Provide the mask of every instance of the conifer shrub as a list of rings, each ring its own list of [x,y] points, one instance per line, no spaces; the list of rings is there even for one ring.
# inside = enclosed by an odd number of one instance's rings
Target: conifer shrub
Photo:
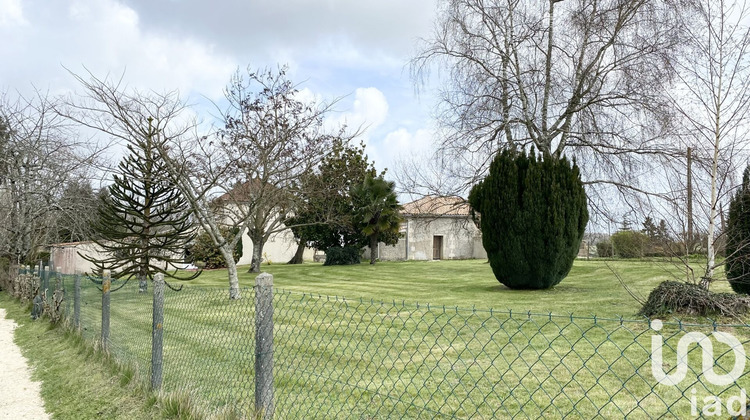
[[[564,157],[560,159],[549,156],[537,157],[532,148],[531,153],[507,151],[500,152],[492,162],[487,177],[472,188],[469,198],[473,217],[480,227],[484,246],[494,274],[499,282],[513,289],[546,289],[558,284],[569,272],[579,249],[588,219],[587,201],[577,165],[571,163]]]
[[[750,294],[750,165],[744,171],[742,184],[730,202],[726,233],[726,243],[725,250],[726,254],[725,265],[726,276],[733,290],[737,293]]]

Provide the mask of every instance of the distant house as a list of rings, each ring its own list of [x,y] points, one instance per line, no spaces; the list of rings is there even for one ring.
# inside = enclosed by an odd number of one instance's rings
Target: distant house
[[[470,207],[464,199],[457,197],[427,196],[418,200],[405,204],[401,215],[405,219],[400,229],[403,236],[395,246],[390,246],[380,243],[378,247],[379,260],[430,260],[453,259],[486,259],[487,255],[482,245],[481,233],[474,223],[470,215]],[[368,249],[364,255],[370,254]]]
[[[254,195],[264,188],[271,189],[275,194],[275,186],[264,186],[254,180],[241,183],[218,197],[215,202],[216,210],[223,213],[224,223],[228,226],[235,226],[240,224],[245,214],[246,209],[238,207],[237,203],[252,200]],[[276,232],[270,234],[263,247],[262,263],[285,263],[292,259],[297,249],[298,244],[291,229],[287,228],[280,219],[271,219],[268,225],[273,225]],[[251,265],[254,245],[247,232],[242,237],[242,255],[236,264],[241,265]],[[303,260],[313,261],[315,249],[305,247]]]
[[[82,242],[60,243],[50,245],[50,258],[56,270],[62,273],[68,274],[81,273],[92,273],[95,267],[93,263],[82,257],[82,255],[91,258],[106,258],[105,252],[98,245],[91,241],[86,241]]]

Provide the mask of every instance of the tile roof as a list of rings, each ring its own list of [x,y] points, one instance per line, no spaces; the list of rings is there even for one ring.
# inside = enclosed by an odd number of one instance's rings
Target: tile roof
[[[461,197],[453,196],[426,196],[420,199],[403,205],[402,214],[409,215],[431,215],[436,216],[451,215],[468,216],[470,213],[470,207],[467,201]]]

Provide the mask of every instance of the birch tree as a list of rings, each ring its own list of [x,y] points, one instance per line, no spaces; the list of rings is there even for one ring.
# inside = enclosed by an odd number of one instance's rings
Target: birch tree
[[[687,4],[682,16],[686,30],[684,49],[679,60],[672,62],[679,80],[672,94],[673,103],[685,125],[684,137],[696,151],[698,163],[702,163],[707,170],[708,180],[708,194],[703,194],[707,215],[707,237],[706,241],[707,261],[702,283],[706,288],[715,278],[717,229],[721,204],[731,192],[732,179],[740,169],[748,143],[747,139],[750,99],[750,28],[747,24],[750,12],[746,1],[719,0],[697,0]]]
[[[454,189],[443,193],[464,194],[485,175],[490,162],[498,150],[534,147],[541,153],[558,159],[565,154],[575,155],[581,167],[585,184],[596,184],[609,189],[638,191],[638,181],[630,175],[651,164],[654,155],[670,157],[683,154],[666,139],[673,128],[668,105],[662,94],[672,77],[670,62],[678,44],[681,23],[669,1],[573,0],[441,0],[434,35],[422,43],[421,52],[412,60],[412,70],[418,81],[430,80],[432,70],[438,69],[437,79],[441,82],[441,101],[437,111],[441,129],[435,161],[453,178],[462,182],[447,185]],[[412,168],[409,174],[399,176],[399,183],[428,186],[431,182]]]

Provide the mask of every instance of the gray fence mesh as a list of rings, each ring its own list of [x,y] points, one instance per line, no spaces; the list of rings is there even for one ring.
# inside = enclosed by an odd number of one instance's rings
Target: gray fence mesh
[[[734,414],[742,407],[741,397],[750,384],[747,372],[730,385],[714,385],[706,380],[706,369],[723,376],[735,366],[735,352],[711,334],[718,331],[733,334],[747,349],[750,339],[749,325],[665,323],[658,329],[648,320],[607,319],[567,315],[522,313],[337,298],[275,289],[273,300],[273,392],[276,418],[590,418],[679,418],[716,413],[716,401],[720,401],[722,415]],[[229,300],[227,290],[186,286],[181,292],[167,290],[165,302],[163,390],[187,393],[204,412],[246,418],[254,417],[255,371],[255,312],[253,288],[242,290],[242,300]],[[135,281],[111,293],[111,318],[110,351],[121,362],[135,366],[143,381],[148,382],[151,345],[151,290],[140,294]],[[713,347],[711,366],[703,366],[702,352],[705,342],[688,346],[686,376],[676,385],[661,385],[652,373],[652,347],[654,339],[663,344],[663,372],[672,375],[680,370],[676,350],[688,332],[703,334]],[[101,325],[101,293],[96,284],[84,279],[81,283],[81,330],[86,339],[97,341]],[[72,276],[64,277],[66,319],[71,322],[73,287]],[[114,280],[113,290],[122,285]]]

